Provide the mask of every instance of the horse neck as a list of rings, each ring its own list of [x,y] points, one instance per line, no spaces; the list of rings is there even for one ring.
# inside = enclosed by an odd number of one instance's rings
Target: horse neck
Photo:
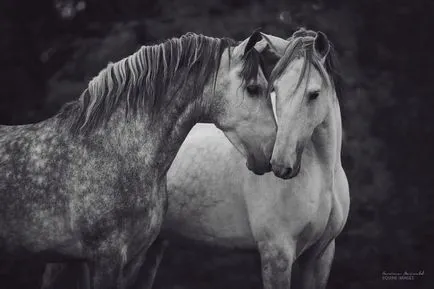
[[[329,109],[326,118],[320,126],[316,128],[312,137],[312,142],[322,163],[329,169],[332,174],[338,169],[341,164],[342,129],[341,117],[339,103],[335,94],[333,100],[329,104]]]
[[[182,144],[190,131],[196,123],[197,124],[207,109],[206,108],[203,101],[203,95],[198,96],[196,99],[190,99],[189,95],[185,95],[174,100],[159,113],[158,119],[149,129],[149,131],[153,131],[156,135],[157,153],[157,161],[160,166],[161,174],[165,175],[167,172]],[[155,125],[159,127],[157,133]]]
[[[182,143],[191,129],[198,121],[205,110],[203,106],[203,96],[199,96],[194,98],[188,95],[180,95],[163,106],[157,114],[151,117],[147,114],[141,114],[129,119],[125,117],[125,106],[121,106],[111,117],[106,127],[100,129],[92,135],[93,140],[104,144],[105,148],[115,153],[130,166],[136,166],[150,168],[161,178],[165,175]]]

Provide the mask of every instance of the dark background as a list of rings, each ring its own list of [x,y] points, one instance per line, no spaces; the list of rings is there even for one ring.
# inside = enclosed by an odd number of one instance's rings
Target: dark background
[[[191,31],[217,37],[227,36],[240,40],[248,36],[254,29],[261,27],[264,32],[287,38],[296,29],[301,26],[325,32],[336,47],[341,64],[345,92],[341,102],[345,135],[343,153],[343,163],[349,179],[352,204],[346,228],[337,240],[337,250],[328,288],[348,289],[383,288],[434,288],[434,254],[433,173],[432,164],[434,160],[432,115],[434,107],[433,70],[434,45],[432,39],[434,24],[434,2],[394,0],[375,1],[223,0],[91,0],[84,1],[53,0],[0,0],[0,124],[21,124],[42,120],[54,114],[65,102],[78,97],[88,81],[110,61],[116,61],[135,51],[138,47]],[[168,250],[157,277],[156,288],[178,289],[223,288],[228,289],[261,288],[258,253],[173,244]],[[382,281],[383,272],[425,272],[413,281]],[[33,285],[30,270],[22,266],[15,274],[20,286]],[[8,288],[3,285],[8,271],[1,271],[0,288]]]

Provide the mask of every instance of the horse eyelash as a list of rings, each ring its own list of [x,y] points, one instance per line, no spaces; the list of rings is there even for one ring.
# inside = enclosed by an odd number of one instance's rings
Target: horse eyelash
[[[308,95],[308,100],[311,101],[317,99],[320,93],[321,92],[317,90],[315,91],[309,92]]]

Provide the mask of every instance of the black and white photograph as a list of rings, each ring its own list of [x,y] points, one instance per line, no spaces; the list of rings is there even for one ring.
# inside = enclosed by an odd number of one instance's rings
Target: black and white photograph
[[[369,0],[0,0],[0,289],[430,289],[434,288],[434,37],[434,1]]]

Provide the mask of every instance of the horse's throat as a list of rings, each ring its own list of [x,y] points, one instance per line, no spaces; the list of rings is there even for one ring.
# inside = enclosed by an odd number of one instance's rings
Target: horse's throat
[[[181,107],[184,109],[169,109],[164,113],[168,116],[163,119],[162,126],[163,126],[162,131],[163,133],[160,140],[161,144],[159,153],[160,159],[164,161],[162,174],[166,174],[182,144],[194,125],[199,121],[201,114],[196,104],[193,102]]]
[[[127,118],[125,116],[125,110],[120,109],[114,113],[106,126],[101,128],[93,137],[93,143],[100,143],[107,151],[119,156],[119,159],[129,164],[129,166],[137,166],[155,171],[158,176],[164,176],[172,163],[179,149],[189,132],[199,119],[201,111],[197,101],[180,98],[175,99],[155,115],[151,117],[145,114]]]
[[[316,154],[320,161],[320,163],[328,169],[334,171],[339,161],[340,163],[340,137],[339,128],[337,124],[337,120],[334,114],[330,113],[324,121],[324,122],[317,127],[314,131],[312,138],[312,143],[315,150]]]

